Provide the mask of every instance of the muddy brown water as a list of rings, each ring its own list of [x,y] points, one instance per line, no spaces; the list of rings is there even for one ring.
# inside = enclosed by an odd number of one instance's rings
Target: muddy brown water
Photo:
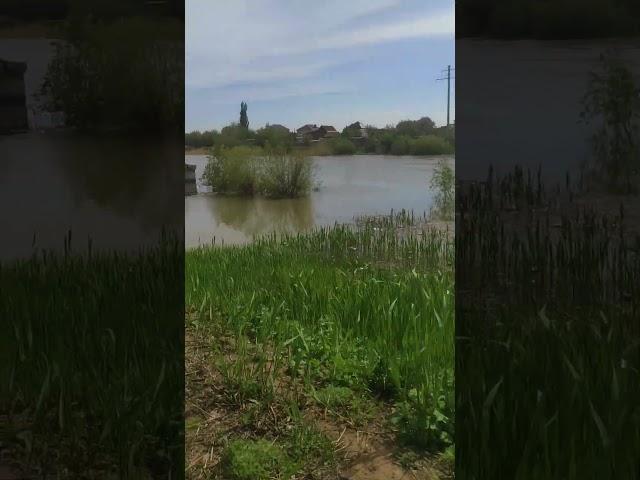
[[[36,249],[63,250],[65,237],[68,231],[72,231],[72,250],[79,253],[86,250],[90,237],[94,251],[99,249],[138,250],[141,246],[157,244],[163,230],[174,231],[181,237],[183,228],[182,205],[184,168],[182,164],[183,147],[150,142],[143,142],[119,138],[82,136],[68,131],[47,131],[0,137],[0,260],[28,257]]]
[[[187,155],[184,162],[196,165],[196,176],[198,180],[198,195],[185,197],[185,241],[187,249],[209,243],[241,244],[249,242],[256,236],[276,232],[294,233],[307,231],[315,227],[352,222],[357,215],[379,215],[403,209],[422,214],[429,211],[435,196],[428,186],[440,156],[398,156],[364,155],[313,157],[317,188],[304,198],[278,200],[217,195],[202,183],[201,178],[208,157],[200,155]],[[451,156],[444,156],[453,168],[455,159]]]
[[[571,170],[574,180],[578,178],[581,162],[592,159],[592,151],[588,140],[594,129],[580,122],[580,114],[583,109],[582,100],[587,90],[589,73],[600,70],[599,57],[603,52],[613,52],[626,64],[640,85],[640,40],[552,41],[506,41],[471,39],[456,40],[456,57],[458,64],[456,75],[456,104],[465,106],[456,111],[456,149],[458,180],[484,180],[491,164],[499,174],[512,171],[516,164],[536,171],[541,164],[543,176],[552,182],[563,181],[566,172]]]

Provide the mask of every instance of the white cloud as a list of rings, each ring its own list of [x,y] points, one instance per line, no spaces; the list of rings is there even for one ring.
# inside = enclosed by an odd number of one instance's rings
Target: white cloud
[[[295,80],[313,77],[332,67],[350,61],[354,48],[401,40],[438,36],[453,35],[454,27],[453,8],[444,11],[429,11],[409,12],[413,16],[404,19],[369,21],[363,24],[362,20],[386,9],[399,10],[400,0],[325,0],[321,2],[301,2],[297,0],[264,0],[259,2],[246,0],[189,0],[186,4],[187,11],[186,36],[186,88],[211,88],[242,83],[249,80],[253,83],[286,81],[293,86]],[[331,59],[322,58],[324,52],[325,57],[331,53]]]
[[[223,69],[219,68],[215,65],[206,64],[195,70],[187,81],[188,86],[194,88],[215,88],[245,82],[253,84],[283,80],[291,80],[308,78],[317,74],[328,68],[340,65],[341,61],[312,61],[305,62],[293,62],[281,65],[271,65],[264,67],[234,63]]]
[[[432,15],[385,25],[373,25],[355,30],[346,30],[327,36],[319,36],[314,39],[310,39],[297,45],[283,47],[275,52],[282,54],[291,54],[306,53],[320,50],[335,49],[345,49],[407,39],[450,35],[454,35],[454,17],[453,12],[444,12],[436,15]]]
[[[303,82],[291,84],[269,84],[253,86],[246,86],[234,87],[229,91],[241,91],[238,95],[228,94],[224,95],[220,94],[210,99],[210,104],[233,104],[237,103],[236,99],[241,97],[245,101],[249,102],[256,101],[270,101],[293,97],[304,96],[316,96],[321,95],[355,93],[355,90],[344,85],[334,82]]]

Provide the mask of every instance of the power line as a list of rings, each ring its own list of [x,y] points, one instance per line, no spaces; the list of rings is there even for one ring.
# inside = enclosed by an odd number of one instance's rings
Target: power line
[[[450,100],[451,82],[452,78],[451,76],[451,72],[455,70],[455,68],[452,68],[450,64],[446,69],[442,70],[442,74],[447,76],[442,78],[437,78],[436,81],[440,81],[447,80],[447,127],[451,126],[450,125]]]

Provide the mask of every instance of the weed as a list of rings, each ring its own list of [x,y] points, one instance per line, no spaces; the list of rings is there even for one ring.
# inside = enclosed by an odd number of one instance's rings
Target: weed
[[[287,455],[281,446],[263,439],[257,440],[235,440],[230,443],[224,452],[222,466],[225,478],[232,480],[270,480],[274,478],[288,478],[297,471],[297,466]]]

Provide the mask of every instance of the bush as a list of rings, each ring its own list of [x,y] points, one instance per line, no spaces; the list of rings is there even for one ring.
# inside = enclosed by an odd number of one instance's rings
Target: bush
[[[411,138],[405,135],[401,135],[395,139],[391,145],[390,152],[393,155],[406,155],[410,154],[411,148]]]
[[[233,123],[221,129],[220,134],[213,134],[213,144],[229,148],[238,147],[244,145],[254,136],[254,132],[246,128],[241,126],[237,123]]]
[[[307,194],[311,190],[313,174],[311,161],[307,158],[301,155],[293,155],[276,152],[269,152],[264,159],[260,160],[259,183],[259,187],[260,193],[267,197],[274,198],[295,198]]]
[[[204,182],[212,188],[215,193],[237,195],[263,195],[270,198],[294,198],[308,194],[312,187],[313,173],[312,163],[309,159],[301,155],[289,154],[284,149],[264,151],[256,147],[240,146],[229,149],[222,147],[217,149],[214,155],[210,156],[203,175]]]
[[[407,135],[413,137],[430,134],[432,133],[435,127],[435,123],[428,117],[423,117],[418,120],[406,120],[398,122],[395,128],[396,132],[402,135]]]
[[[382,147],[379,139],[374,137],[375,138],[369,138],[365,139],[363,149],[365,153],[373,154],[378,153],[382,153]]]
[[[352,155],[356,153],[356,146],[349,140],[345,138],[336,138],[331,141],[331,150],[334,155]]]
[[[209,147],[213,146],[215,136],[220,135],[214,130],[201,132],[199,131],[193,131],[185,134],[185,146],[192,147],[196,148]]]
[[[255,132],[255,142],[257,146],[268,148],[273,147],[282,148],[289,150],[292,148],[295,142],[295,134],[288,131],[277,126],[272,126],[268,125]]]
[[[211,186],[212,190],[219,193],[234,194],[253,195],[256,191],[258,181],[256,173],[256,158],[259,154],[259,150],[251,147],[244,146],[240,146],[229,149],[223,147],[216,150],[215,154],[209,157],[209,161],[205,168],[203,179],[206,184]]]
[[[452,145],[443,138],[433,135],[427,135],[414,139],[411,143],[411,153],[414,155],[438,155],[452,153],[453,151]]]
[[[435,202],[435,207],[431,213],[444,220],[452,220],[454,215],[454,196],[455,178],[453,170],[449,165],[446,160],[441,158],[436,167],[429,186],[436,191]]]

